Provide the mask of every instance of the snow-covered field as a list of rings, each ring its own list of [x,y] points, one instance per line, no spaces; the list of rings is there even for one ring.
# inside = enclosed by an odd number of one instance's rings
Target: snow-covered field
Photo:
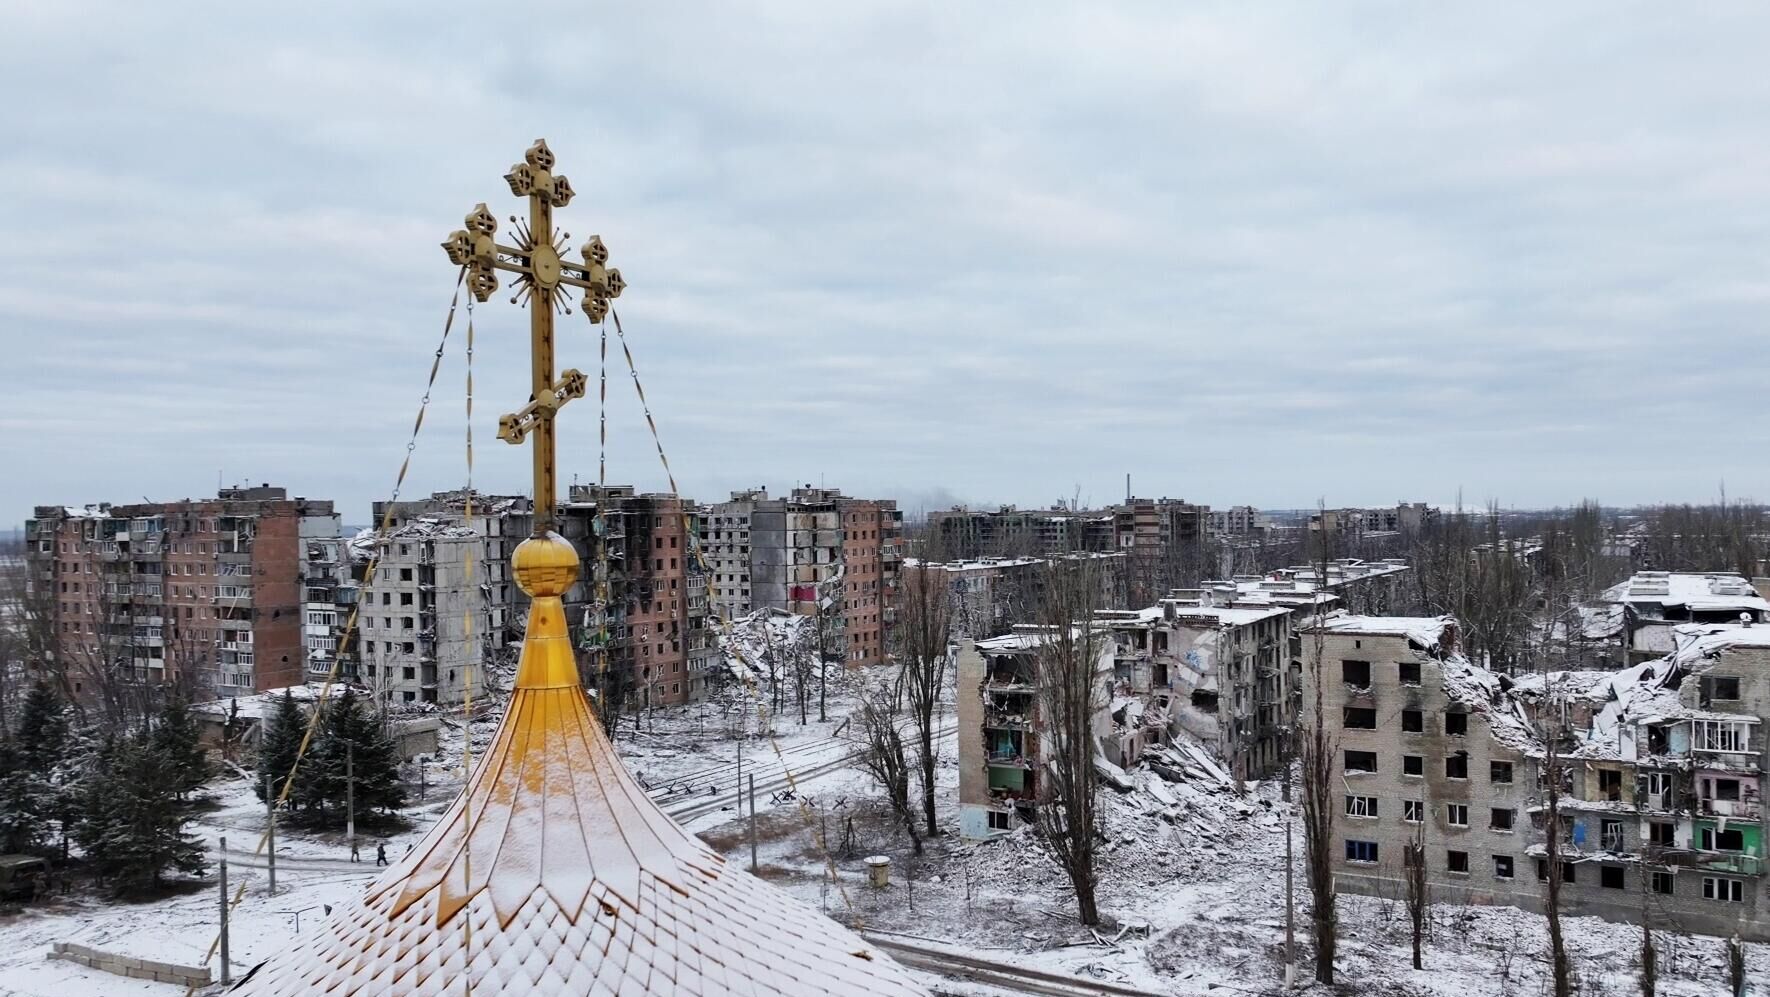
[[[733,714],[710,704],[658,712],[617,740],[622,755],[667,808],[743,868],[751,862],[748,823],[735,820],[736,754],[758,783],[757,858],[762,877],[863,930],[938,940],[946,949],[1171,995],[1280,993],[1284,931],[1284,844],[1288,809],[1273,786],[1260,786],[1241,799],[1209,777],[1175,784],[1141,770],[1131,792],[1107,791],[1100,938],[1077,923],[1066,879],[1028,828],[986,843],[966,843],[956,836],[956,734],[944,736],[940,796],[943,831],[918,860],[900,830],[892,828],[841,727],[852,699],[833,686],[828,721],[799,724],[796,709],[774,721],[775,737],[757,737],[755,715],[747,715],[741,740]],[[363,889],[374,874],[374,843],[381,839],[396,859],[439,814],[459,782],[463,729],[445,723],[441,760],[427,769],[431,795],[408,811],[414,830],[364,842],[362,863],[351,864],[342,835],[279,835],[279,893],[267,897],[262,859],[252,856],[263,828],[262,807],[242,778],[221,779],[212,787],[219,804],[192,827],[208,843],[227,835],[232,884],[246,883],[245,898],[234,913],[230,951],[240,973],[295,937],[318,927],[325,910]],[[1406,915],[1395,902],[1342,896],[1341,978],[1348,993],[1453,997],[1544,993],[1542,918],[1505,908],[1437,907],[1423,972],[1410,969]],[[115,953],[211,967],[218,901],[215,885],[145,904],[112,904],[78,896],[0,918],[0,996],[178,995],[179,986],[125,979],[45,957],[52,942],[70,940]],[[1586,996],[1635,994],[1636,929],[1577,916],[1565,920]],[[1721,942],[1661,935],[1662,995],[1682,997],[1723,993]],[[893,858],[892,885],[883,891],[868,886],[862,859],[875,853]],[[1308,976],[1306,907],[1298,860],[1298,977]],[[1755,945],[1749,952],[1751,978],[1770,981],[1770,951]],[[476,753],[488,743],[497,718],[487,715],[471,725]],[[1001,993],[975,984],[940,981],[944,993]],[[787,769],[800,792],[786,800]]]

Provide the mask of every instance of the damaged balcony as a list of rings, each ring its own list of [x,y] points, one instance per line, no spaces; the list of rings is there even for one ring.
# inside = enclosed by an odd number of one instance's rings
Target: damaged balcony
[[[1000,800],[1034,801],[1037,797],[1036,788],[1036,774],[1029,769],[1006,766],[992,766],[987,769],[989,778],[988,788],[991,799]]]
[[[1032,735],[1020,729],[986,727],[983,732],[987,763],[991,767],[1004,767],[1030,770],[1029,749],[1034,745]]]
[[[993,690],[1031,691],[1035,684],[1034,663],[1028,658],[1012,655],[999,655],[991,658],[985,682],[986,688]]]
[[[1028,730],[1031,725],[1034,707],[1032,695],[1023,693],[992,693],[985,701],[985,728]]]

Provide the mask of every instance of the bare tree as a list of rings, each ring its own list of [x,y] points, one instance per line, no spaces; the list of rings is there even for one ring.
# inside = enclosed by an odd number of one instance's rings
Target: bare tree
[[[1647,905],[1643,901],[1642,910],[1642,938],[1640,952],[1640,981],[1642,997],[1657,997],[1658,958],[1648,917]]]
[[[888,806],[895,822],[900,823],[911,840],[915,853],[921,854],[923,846],[910,796],[910,768],[900,727],[903,699],[902,677],[862,690],[859,733],[862,739],[860,757],[864,766],[885,792]]]
[[[1082,924],[1097,924],[1097,826],[1098,788],[1096,724],[1104,706],[1106,679],[1099,666],[1102,651],[1111,641],[1110,635],[1096,626],[1099,593],[1098,570],[1090,559],[1079,559],[1062,567],[1046,567],[1041,619],[1043,632],[1034,654],[1038,688],[1039,734],[1045,741],[1043,771],[1047,792],[1037,811],[1038,826],[1072,883]]]
[[[1563,730],[1558,719],[1551,719],[1543,737],[1544,749],[1541,777],[1544,799],[1544,824],[1546,872],[1545,883],[1545,911],[1549,934],[1552,981],[1554,997],[1572,997],[1571,969],[1560,916],[1563,875],[1560,847],[1562,822],[1559,809],[1565,781],[1571,776],[1560,753]],[[1547,702],[1550,718],[1558,718],[1560,710],[1551,690]]]
[[[1333,878],[1334,766],[1337,747],[1326,722],[1322,684],[1327,680],[1323,664],[1324,624],[1318,611],[1314,621],[1311,653],[1307,659],[1311,700],[1301,733],[1300,772],[1302,787],[1305,840],[1306,877],[1311,896],[1311,930],[1315,953],[1315,979],[1322,984],[1333,984],[1337,942],[1337,900]]]
[[[901,673],[912,727],[916,738],[925,833],[929,838],[938,835],[935,800],[939,745],[936,735],[936,715],[946,683],[950,660],[951,602],[941,573],[917,570],[903,575],[899,591],[900,622],[896,630]]]
[[[1425,930],[1429,921],[1431,905],[1424,846],[1424,821],[1422,820],[1413,839],[1403,847],[1405,904],[1410,919],[1413,969],[1423,969],[1422,949]]]
[[[1334,767],[1337,746],[1326,721],[1323,687],[1328,678],[1324,668],[1325,622],[1319,602],[1312,620],[1311,641],[1305,664],[1311,701],[1302,721],[1300,763],[1304,814],[1306,877],[1311,895],[1311,931],[1315,952],[1315,979],[1322,984],[1333,984],[1337,943],[1337,900],[1333,875]],[[1333,536],[1324,514],[1318,549],[1320,578],[1324,581],[1332,552]],[[1325,502],[1319,502],[1317,507],[1325,512]]]

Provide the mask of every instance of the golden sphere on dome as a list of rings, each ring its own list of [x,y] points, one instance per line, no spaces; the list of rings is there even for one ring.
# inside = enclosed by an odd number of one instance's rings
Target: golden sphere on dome
[[[563,596],[577,580],[580,560],[573,546],[557,534],[530,537],[516,548],[511,561],[512,571],[521,590],[532,598]]]

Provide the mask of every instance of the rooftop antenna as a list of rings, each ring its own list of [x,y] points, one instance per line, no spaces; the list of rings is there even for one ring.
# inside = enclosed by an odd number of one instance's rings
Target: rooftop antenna
[[[1126,500],[1127,504],[1131,503],[1133,497],[1132,493],[1131,474],[1127,472],[1126,477]]]

